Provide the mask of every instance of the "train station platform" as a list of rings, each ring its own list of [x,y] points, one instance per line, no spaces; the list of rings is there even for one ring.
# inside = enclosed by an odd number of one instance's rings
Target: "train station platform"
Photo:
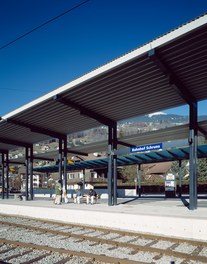
[[[51,197],[34,197],[34,200],[20,201],[12,197],[8,199],[0,199],[0,214],[7,214],[30,217],[49,220],[58,221],[69,223],[90,225],[100,227],[138,232],[148,234],[202,241],[207,241],[207,195],[198,198],[198,209],[192,211],[187,208],[188,197],[178,198],[167,198],[160,196],[154,196],[146,195],[141,198],[118,198],[118,205],[114,206],[108,206],[107,199],[99,199],[97,204],[92,205],[84,203],[78,204],[74,204],[71,198],[67,204],[55,205]]]

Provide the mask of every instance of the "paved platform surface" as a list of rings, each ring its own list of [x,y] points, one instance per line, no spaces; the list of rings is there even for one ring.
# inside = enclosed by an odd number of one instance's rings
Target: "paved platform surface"
[[[118,198],[118,206],[108,206],[107,199],[100,199],[97,204],[92,205],[88,205],[84,203],[80,204],[74,204],[71,199],[68,204],[55,205],[50,197],[36,197],[31,201],[21,201],[17,200],[12,197],[8,199],[0,200],[0,213],[32,217],[50,220],[55,220],[70,223],[90,225],[101,227],[111,228],[157,235],[203,241],[207,241],[207,196],[204,196],[198,199],[198,209],[191,211],[185,206],[188,201],[188,198],[178,199],[165,199],[164,197],[151,196],[147,196],[140,198]]]

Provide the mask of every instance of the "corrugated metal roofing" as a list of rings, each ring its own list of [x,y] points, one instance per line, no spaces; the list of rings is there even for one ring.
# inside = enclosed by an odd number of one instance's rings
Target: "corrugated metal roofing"
[[[112,121],[117,121],[165,109],[183,105],[190,101],[199,101],[207,98],[207,14],[206,14],[194,20],[111,62],[65,85],[26,105],[2,117],[0,124],[0,139],[9,140],[14,140],[30,144],[42,141],[51,138],[54,133],[59,137],[75,132],[99,126],[101,122],[106,123]],[[0,149],[11,149],[9,145],[0,145]],[[97,116],[99,121],[93,119]]]
[[[124,166],[138,164],[143,164],[161,162],[179,160],[184,160],[189,159],[189,153],[190,149],[187,147],[185,148],[174,149],[168,150],[160,151],[144,153],[139,153],[126,156],[118,156],[117,159],[117,166]],[[100,159],[87,161],[78,161],[73,164],[67,164],[67,171],[72,171],[88,169],[96,169],[107,168],[108,164],[108,158],[104,158]],[[54,166],[48,166],[36,168],[34,168],[35,171],[40,172],[58,172],[60,166],[56,165]],[[203,158],[207,157],[207,145],[202,145],[198,147],[198,158]]]

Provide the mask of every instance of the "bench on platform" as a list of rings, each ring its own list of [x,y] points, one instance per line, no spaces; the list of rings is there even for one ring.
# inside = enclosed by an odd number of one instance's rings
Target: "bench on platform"
[[[82,196],[80,196],[80,204],[81,202],[84,203],[85,202],[86,204],[87,200],[87,196],[89,196],[85,194]],[[97,194],[94,199],[94,203],[97,203],[98,199],[100,199],[100,196],[102,195],[98,194]]]
[[[14,199],[17,200],[21,200],[21,198],[22,194],[20,193],[15,193],[14,195]]]

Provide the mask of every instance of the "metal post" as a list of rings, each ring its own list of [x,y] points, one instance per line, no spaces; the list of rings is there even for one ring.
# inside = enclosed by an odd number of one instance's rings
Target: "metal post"
[[[4,199],[4,191],[5,187],[4,174],[4,153],[2,153],[2,199]]]
[[[8,200],[9,196],[9,162],[8,151],[6,154],[6,187],[7,185],[6,192],[6,197]]]
[[[26,160],[25,158],[26,172],[25,171],[26,183],[25,190],[26,196],[26,200],[28,200],[28,166],[29,168],[28,164],[29,166],[28,155],[28,147],[26,147],[25,150],[25,156]]]
[[[179,197],[182,197],[182,179],[181,170],[182,160],[179,160],[179,172],[178,170],[179,176],[179,190],[178,191]]]
[[[48,182],[49,174],[50,173],[46,172],[47,185],[47,189],[48,187]],[[51,197],[51,194],[50,195]]]
[[[189,134],[189,138],[190,158],[190,194],[189,201],[190,199],[189,208],[191,210],[197,209],[197,103],[195,102],[190,105],[190,121],[189,127],[190,129]]]
[[[112,152],[111,154],[112,150],[112,129],[110,125],[108,128],[108,178],[107,176],[108,184],[108,205],[110,206],[114,205],[112,203]]]
[[[34,196],[33,191],[33,146],[31,146],[30,149],[30,195],[32,201]]]
[[[59,179],[61,182],[61,187],[63,187],[62,174],[62,139],[59,138]],[[62,194],[61,196],[61,203],[62,201]]]
[[[141,164],[138,164],[138,196],[141,197],[141,181],[142,175],[141,168]]]
[[[113,155],[113,188],[114,186],[113,191],[113,204],[116,205],[117,205],[117,155]],[[113,150],[117,150],[117,125],[118,124],[114,125],[113,130]]]
[[[64,140],[64,172],[63,170],[64,178],[64,186],[66,194],[67,192],[67,137],[65,137]]]
[[[61,181],[62,184],[62,139],[59,139],[59,178]]]
[[[83,174],[82,185],[83,183],[82,189],[85,190],[85,169],[83,169]]]

